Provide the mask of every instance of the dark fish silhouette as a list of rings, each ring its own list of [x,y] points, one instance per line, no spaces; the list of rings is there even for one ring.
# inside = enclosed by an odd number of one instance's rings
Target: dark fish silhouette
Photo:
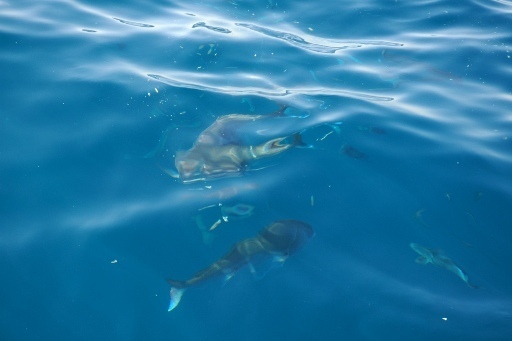
[[[293,254],[296,251],[307,241],[314,236],[314,232],[311,226],[304,222],[293,220],[281,220],[272,223],[261,231],[256,237],[243,240],[233,245],[230,252],[206,268],[198,272],[189,279],[185,281],[167,280],[171,286],[170,295],[170,302],[168,311],[172,311],[179,303],[185,290],[190,287],[200,284],[212,278],[222,276],[227,280],[233,277],[239,269],[247,265],[252,273],[256,273],[256,267],[263,261],[270,261],[275,264],[282,265],[289,255]]]
[[[340,153],[342,153],[348,156],[349,157],[356,159],[362,159],[367,157],[366,154],[347,144],[344,144],[340,149]]]
[[[284,112],[287,108],[283,106],[280,110],[270,115],[254,115],[232,114],[219,117],[215,122],[200,134],[191,149],[177,152],[175,159],[175,166],[183,183],[187,183],[224,177],[242,175],[255,160],[280,154],[294,146],[303,145],[299,133],[271,139],[265,139],[262,135],[258,135],[258,128],[278,125],[277,117],[284,116]],[[260,144],[254,141],[259,140]]]

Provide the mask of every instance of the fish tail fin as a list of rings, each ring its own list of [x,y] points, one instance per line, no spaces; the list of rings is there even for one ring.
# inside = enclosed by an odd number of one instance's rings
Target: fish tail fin
[[[292,144],[294,147],[303,148],[314,148],[314,146],[310,144],[305,143],[302,138],[302,132],[298,132],[293,135],[293,140]]]
[[[167,279],[167,282],[171,285],[170,294],[170,301],[168,309],[169,312],[173,310],[177,307],[181,300],[183,294],[186,289],[186,284],[185,282],[170,280],[172,279]]]
[[[279,104],[279,109],[272,113],[271,116],[276,117],[284,117],[301,118],[305,118],[309,117],[309,113],[299,109],[291,107],[285,104]]]
[[[285,111],[290,107],[284,104],[279,104],[279,108],[274,112],[271,114],[269,115],[272,116],[277,117],[281,117],[286,116],[285,113]]]

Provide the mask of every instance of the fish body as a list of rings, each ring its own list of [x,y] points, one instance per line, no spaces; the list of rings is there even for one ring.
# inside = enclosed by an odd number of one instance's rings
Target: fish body
[[[275,126],[279,122],[274,120],[283,115],[286,106],[276,112],[270,115],[253,115],[233,114],[221,116],[210,126],[199,135],[191,149],[184,151],[177,151],[175,159],[175,166],[178,172],[178,178],[184,183],[188,183],[226,177],[242,175],[254,161],[263,158],[274,156],[302,143],[299,133],[271,138],[257,132],[267,130],[258,128]]]
[[[252,273],[255,273],[259,262],[265,260],[282,265],[289,255],[294,253],[303,246],[304,243],[314,236],[314,232],[312,228],[309,224],[295,220],[282,220],[273,222],[265,228],[255,237],[246,239],[234,244],[228,253],[206,268],[199,271],[189,279],[184,281],[179,281],[166,279],[171,286],[170,295],[171,297],[168,311],[172,311],[179,303],[185,290],[189,288],[203,283],[215,277],[223,277],[227,280],[233,277],[240,268],[248,266]]]
[[[362,159],[366,158],[366,154],[347,144],[343,144],[340,150],[340,153],[342,153],[354,159]]]
[[[449,258],[445,256],[443,252],[439,250],[431,249],[425,247],[415,243],[410,243],[410,247],[421,256],[414,261],[419,264],[428,264],[430,263],[434,265],[447,270],[453,273],[465,282],[469,287],[475,288],[469,281],[468,275],[456,264]]]

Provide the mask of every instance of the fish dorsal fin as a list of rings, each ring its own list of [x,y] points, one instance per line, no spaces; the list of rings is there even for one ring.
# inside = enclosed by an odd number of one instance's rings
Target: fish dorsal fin
[[[421,257],[416,258],[415,262],[419,264],[426,264],[428,263],[428,259],[425,257],[421,256]]]

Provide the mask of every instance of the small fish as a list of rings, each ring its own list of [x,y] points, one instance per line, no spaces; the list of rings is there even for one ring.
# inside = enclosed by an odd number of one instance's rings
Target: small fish
[[[244,204],[236,204],[238,205],[230,206],[221,206],[221,213],[223,217],[227,217],[244,218],[248,217],[252,215],[255,207],[250,205]]]
[[[415,212],[414,217],[421,225],[425,227],[430,228],[430,227],[425,221],[423,217],[423,213],[427,210],[422,208],[423,209],[419,209]]]
[[[342,153],[348,156],[349,157],[356,159],[361,159],[366,158],[366,154],[362,152],[347,144],[343,144],[340,150],[340,153]]]
[[[477,288],[469,282],[468,275],[457,265],[449,258],[445,256],[443,252],[439,250],[431,249],[427,248],[415,243],[410,243],[410,247],[417,253],[421,256],[414,261],[419,264],[426,264],[431,263],[434,265],[447,270],[453,273],[463,280],[466,284],[472,288]]]
[[[370,127],[370,132],[375,133],[373,134],[384,135],[387,133],[385,129],[378,127],[372,127],[374,126]]]
[[[460,83],[464,80],[461,77],[449,71],[439,69],[432,65],[433,64],[423,62],[419,60],[409,57],[404,54],[391,51],[386,49],[382,51],[382,60],[393,64],[397,67],[403,70],[410,69],[424,78],[427,77],[433,77],[436,79],[447,81],[455,81]]]
[[[360,125],[355,128],[360,131],[369,132],[375,134],[382,135],[386,134],[386,130],[383,129],[383,128],[372,126],[362,125]]]

